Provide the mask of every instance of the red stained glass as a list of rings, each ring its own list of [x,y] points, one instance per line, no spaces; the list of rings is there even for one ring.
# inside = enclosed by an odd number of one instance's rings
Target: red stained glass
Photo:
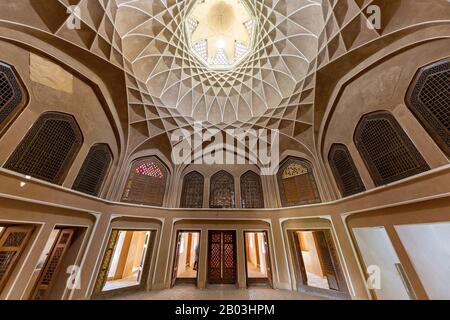
[[[144,175],[161,179],[165,176],[159,166],[151,161],[148,162],[140,165],[135,169],[136,174]]]

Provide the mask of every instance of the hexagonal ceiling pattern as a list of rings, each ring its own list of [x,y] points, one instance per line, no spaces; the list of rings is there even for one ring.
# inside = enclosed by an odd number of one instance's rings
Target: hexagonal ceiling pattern
[[[157,107],[163,107],[169,116],[182,117],[189,123],[196,121],[204,121],[215,126],[240,126],[251,125],[269,118],[275,113],[285,113],[288,106],[299,101],[299,95],[302,91],[311,63],[318,54],[318,37],[323,28],[323,18],[321,1],[299,0],[248,0],[248,5],[256,16],[256,35],[254,51],[231,71],[219,71],[209,68],[195,57],[189,49],[185,31],[188,8],[193,0],[165,1],[135,0],[128,1],[117,0],[118,6],[116,21],[116,26],[123,39],[123,52],[126,59],[131,63],[135,77],[146,85],[150,97]]]

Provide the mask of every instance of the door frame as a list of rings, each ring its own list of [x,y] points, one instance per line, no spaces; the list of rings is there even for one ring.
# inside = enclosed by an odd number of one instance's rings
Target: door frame
[[[94,290],[92,291],[91,298],[105,298],[125,293],[134,292],[145,289],[147,285],[147,281],[151,266],[152,258],[154,254],[157,234],[158,230],[151,228],[150,229],[144,228],[111,227],[105,240],[105,244],[101,253],[100,265],[96,269],[94,286]],[[144,259],[144,263],[142,268],[141,279],[139,283],[135,285],[122,288],[105,291],[103,291],[104,285],[106,284],[107,280],[104,283],[101,290],[96,290],[97,282],[99,281],[99,277],[104,259],[108,249],[108,245],[111,240],[112,234],[114,230],[121,231],[139,231],[150,232],[147,248]],[[112,259],[116,249],[117,239],[116,240],[113,251],[110,258]],[[109,263],[106,273],[107,276],[111,264]]]
[[[247,287],[250,285],[266,285],[273,289],[273,273],[270,249],[269,234],[267,230],[243,230],[244,240],[244,250],[245,262],[246,283]],[[247,252],[247,243],[246,234],[249,233],[263,233],[266,240],[265,247],[266,245],[266,258],[267,278],[249,278],[248,275]]]
[[[310,293],[340,299],[351,299],[348,289],[348,285],[344,275],[343,265],[337,250],[336,241],[331,228],[321,227],[319,228],[292,228],[286,229],[288,242],[292,261],[292,265],[296,282],[296,290],[300,292]],[[339,291],[331,289],[326,289],[310,286],[307,283],[307,279],[306,270],[303,262],[303,258],[298,241],[294,241],[294,235],[296,238],[296,232],[320,232],[330,232],[333,248],[336,253],[335,257],[330,253],[333,263],[338,263],[339,271],[335,268],[338,279],[341,278],[339,282],[340,287],[342,284],[346,287],[340,289]]]
[[[237,257],[238,243],[237,237],[238,233],[236,229],[208,229],[207,232],[207,272],[206,283],[209,285],[238,285],[239,281],[239,273]],[[209,264],[211,256],[210,249],[211,242],[210,241],[210,236],[211,232],[222,232],[221,243],[221,259],[223,259],[223,232],[233,232],[234,236],[233,240],[234,248],[233,256],[235,267],[235,282],[231,283],[218,283],[210,282],[210,271]]]
[[[178,284],[185,283],[198,285],[201,261],[200,256],[201,258],[201,238],[202,232],[200,229],[190,230],[184,229],[176,230],[175,241],[175,249],[173,252],[171,279],[170,287],[171,288]],[[199,237],[199,246],[197,272],[197,278],[178,278],[177,276],[179,257],[179,253],[180,237],[182,233],[198,233]]]

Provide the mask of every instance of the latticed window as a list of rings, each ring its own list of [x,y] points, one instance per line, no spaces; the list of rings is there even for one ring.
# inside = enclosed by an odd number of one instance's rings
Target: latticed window
[[[0,131],[7,123],[11,118],[21,110],[24,105],[24,93],[15,72],[12,67],[6,64],[0,62]]]
[[[349,152],[346,146],[342,144],[333,144],[330,150],[329,157],[329,163],[341,193],[345,197],[362,192],[366,190],[364,185],[356,168]]]
[[[392,115],[387,112],[375,112],[364,116],[359,123],[355,133],[355,143],[365,162],[374,181],[378,186],[386,184],[426,171],[430,169],[426,162],[406,134]]]
[[[112,160],[112,154],[108,145],[106,144],[95,144],[90,150],[82,166],[73,186],[73,189],[84,193],[96,196],[98,195],[105,179]]]
[[[263,192],[262,188],[261,179],[259,175],[252,171],[248,171],[240,177],[241,189],[241,200],[242,208],[264,208],[264,203]]]
[[[290,206],[310,204],[321,202],[320,196],[314,176],[312,165],[307,160],[296,158],[288,158],[279,169],[278,176],[278,181],[282,205],[286,207]]]
[[[168,179],[168,171],[163,163],[155,156],[150,157],[137,160],[132,164],[130,173],[127,181],[122,199],[121,201],[155,206],[162,206]]]
[[[233,176],[225,171],[221,171],[211,176],[210,195],[210,208],[233,208],[236,206],[235,201],[235,195],[234,180]]]
[[[448,156],[450,156],[450,60],[447,59],[423,68],[419,72],[412,84],[409,90],[407,98],[407,104],[412,111],[434,139],[441,147]]]
[[[77,154],[82,144],[83,140],[81,131],[74,117],[70,115],[56,112],[48,112],[41,115],[11,156],[5,165],[6,168],[12,170],[53,183],[61,184],[65,176]]]
[[[187,174],[184,178],[182,191],[181,202],[181,208],[202,208],[203,206],[204,181],[204,177],[198,172],[194,171]]]

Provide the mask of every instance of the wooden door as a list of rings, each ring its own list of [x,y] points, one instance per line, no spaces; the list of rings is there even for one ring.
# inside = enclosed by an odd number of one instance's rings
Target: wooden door
[[[209,245],[208,268],[208,282],[212,284],[232,284],[236,283],[237,279],[236,246],[236,235],[235,231],[209,231]]]
[[[289,234],[290,234],[291,250],[293,259],[294,273],[295,273],[297,289],[301,290],[303,286],[307,285],[307,276],[306,269],[304,263],[300,245],[300,241],[298,233],[295,231],[290,231]]]
[[[3,231],[0,238],[0,291],[4,288],[9,277],[25,248],[27,243],[29,240],[34,229],[34,226],[16,226],[12,227],[6,227]]]
[[[102,262],[96,282],[94,289],[94,294],[99,294],[103,289],[107,281],[111,261],[114,253],[118,238],[119,234],[119,230],[112,230]]]
[[[182,232],[178,232],[177,237],[177,239],[175,251],[174,262],[172,276],[171,283],[171,287],[173,287],[175,285],[177,277],[178,271],[179,258],[180,254],[180,249],[182,236]]]
[[[267,272],[268,281],[270,286],[273,287],[273,279],[271,263],[269,248],[269,245],[267,232],[263,232],[263,236],[265,249],[265,256],[266,260]]]
[[[326,240],[324,231],[314,231],[313,234],[319,256],[320,263],[323,271],[327,278],[330,289],[339,291],[339,287],[338,282],[337,275],[334,263],[330,253],[330,248],[329,248]]]
[[[71,243],[75,230],[76,229],[62,229],[54,246],[50,254],[38,279],[37,284],[33,293],[31,297],[34,300],[43,300],[47,298],[54,283],[54,279],[55,279],[58,273],[65,255]]]

